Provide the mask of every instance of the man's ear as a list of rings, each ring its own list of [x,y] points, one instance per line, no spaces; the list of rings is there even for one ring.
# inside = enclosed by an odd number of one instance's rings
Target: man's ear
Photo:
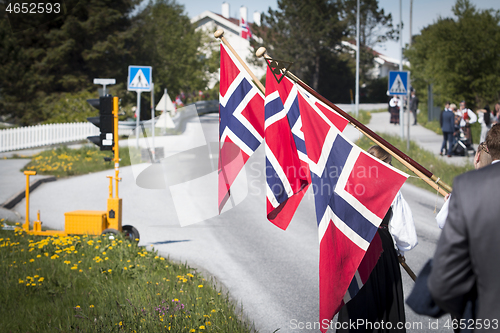
[[[477,168],[477,166],[480,161],[480,157],[481,151],[478,147],[478,149],[475,155],[474,160],[474,164],[476,170]]]

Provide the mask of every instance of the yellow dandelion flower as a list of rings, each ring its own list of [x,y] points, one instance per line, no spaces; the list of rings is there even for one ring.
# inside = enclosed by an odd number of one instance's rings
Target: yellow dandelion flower
[[[123,267],[124,270],[127,270],[127,267]]]
[[[203,288],[203,285],[200,284],[199,286],[198,284],[198,288]]]
[[[94,305],[91,305],[88,307],[93,308],[94,308]]]
[[[204,330],[205,328],[204,324],[203,326],[202,324],[199,328],[200,330]]]
[[[40,277],[38,280],[38,282],[43,282],[44,281],[44,277]]]
[[[112,269],[108,269],[108,272],[111,273],[112,271]]]

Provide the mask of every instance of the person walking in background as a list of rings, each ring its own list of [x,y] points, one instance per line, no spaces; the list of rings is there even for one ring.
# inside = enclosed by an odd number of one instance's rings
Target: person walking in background
[[[481,127],[480,142],[484,142],[488,131],[491,127],[491,117],[492,115],[488,104],[482,109],[478,109],[477,111],[478,121],[481,125]]]
[[[400,100],[399,102],[398,96],[393,96],[389,102],[389,111],[391,116],[390,119],[390,123],[395,125],[399,124],[399,120],[400,116],[399,117],[400,104]]]
[[[465,101],[461,101],[460,104],[459,114],[461,118],[460,126],[464,132],[465,137],[467,138],[470,146],[473,144],[471,128],[470,126],[471,124],[476,122],[477,121],[477,117],[475,113],[471,110],[467,108],[466,109],[466,105]]]
[[[457,107],[453,102],[450,106],[451,111],[454,113],[454,131],[452,141],[452,146],[454,147],[460,139],[461,133],[461,129],[460,125],[462,118]],[[450,154],[454,154],[453,150],[451,152],[447,152]]]
[[[413,114],[414,118],[414,122],[413,125],[417,125],[417,113],[419,101],[418,97],[417,97],[414,89],[411,94],[410,103],[410,110]]]
[[[405,323],[404,299],[401,273],[398,260],[398,255],[403,256],[405,251],[409,251],[418,244],[416,231],[410,207],[399,191],[385,216],[377,232],[381,239],[383,251],[368,280],[359,291],[356,296],[343,306],[339,313],[338,323],[351,323],[361,319],[371,323],[392,323],[380,329],[350,329],[350,324],[347,329],[343,324],[336,332],[406,332],[404,327],[396,327],[400,323]],[[390,164],[392,159],[391,155],[378,146],[372,146],[366,151],[384,162]]]
[[[467,302],[472,300],[475,305],[472,312],[472,329],[481,331],[487,327],[478,324],[487,322],[496,323],[494,327],[486,328],[496,332],[500,326],[500,304],[497,299],[500,294],[500,285],[497,280],[500,275],[500,256],[495,254],[500,251],[500,225],[497,220],[500,215],[500,206],[498,202],[498,188],[500,188],[500,133],[500,124],[495,124],[489,131],[486,138],[486,146],[493,160],[491,165],[457,176],[454,181],[448,216],[437,245],[430,274],[427,283],[432,298],[439,307],[456,318],[463,318]]]
[[[500,103],[496,103],[494,109],[492,111],[491,124],[492,126],[499,122],[500,112]]]
[[[455,116],[454,112],[450,109],[450,105],[448,101],[445,105],[445,108],[441,114],[440,121],[441,125],[441,129],[443,133],[443,140],[440,152],[440,155],[447,154],[450,158],[453,145],[453,138],[455,130]],[[446,144],[448,141],[448,148],[446,148]]]

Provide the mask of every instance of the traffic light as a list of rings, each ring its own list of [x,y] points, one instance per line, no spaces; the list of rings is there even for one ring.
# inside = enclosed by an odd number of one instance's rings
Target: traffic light
[[[98,99],[91,99],[87,100],[88,103],[99,110],[99,117],[88,117],[87,120],[96,126],[100,128],[100,136],[90,136],[86,138],[91,141],[91,142],[99,146],[101,151],[104,150],[112,150],[114,145],[113,137],[114,131],[113,101],[113,97],[109,94]]]

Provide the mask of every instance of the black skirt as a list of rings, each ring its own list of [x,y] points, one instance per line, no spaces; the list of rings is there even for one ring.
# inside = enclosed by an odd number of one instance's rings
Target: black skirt
[[[400,120],[399,117],[400,119],[399,107],[390,107],[389,109],[391,117],[390,116],[390,121],[391,125],[392,123],[399,124]]]
[[[361,289],[354,298],[347,303],[339,312],[337,327],[337,332],[406,332],[404,326],[405,322],[404,301],[401,273],[397,256],[392,237],[387,228],[379,228],[378,233],[382,241],[383,251],[367,282]],[[365,324],[354,326],[348,324],[358,322],[362,322]],[[398,325],[403,327],[398,330]]]

